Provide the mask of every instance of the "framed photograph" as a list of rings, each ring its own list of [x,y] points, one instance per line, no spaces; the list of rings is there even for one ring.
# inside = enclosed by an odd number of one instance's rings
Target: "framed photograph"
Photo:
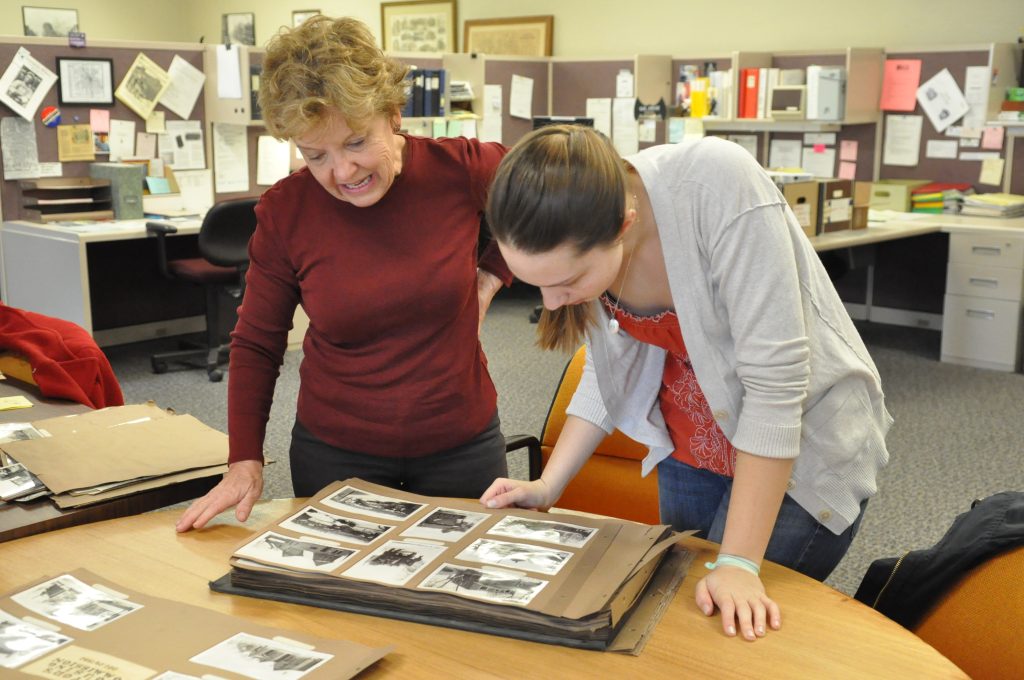
[[[114,102],[113,73],[112,59],[96,58],[56,57],[58,81],[58,101],[60,105],[89,105],[112,106]]]
[[[500,55],[509,55],[539,57],[552,55],[553,29],[553,15],[465,20],[463,47],[464,52]]]
[[[383,50],[391,52],[457,52],[457,20],[455,0],[413,0],[405,2],[381,2],[381,21]]]
[[[255,13],[229,13],[222,15],[222,43],[226,45],[233,44],[255,45]]]
[[[25,36],[55,37],[67,37],[70,32],[78,30],[78,9],[65,9],[42,7],[23,6],[23,23]]]
[[[292,12],[292,24],[293,28],[301,25],[308,19],[314,16],[321,14],[321,10],[298,10]]]

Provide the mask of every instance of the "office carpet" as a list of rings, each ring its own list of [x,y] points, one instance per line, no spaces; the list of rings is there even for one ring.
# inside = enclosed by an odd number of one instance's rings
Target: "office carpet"
[[[934,331],[862,323],[859,327],[881,372],[889,408],[896,420],[888,438],[891,462],[879,481],[879,493],[870,501],[862,527],[850,550],[827,583],[848,594],[853,594],[871,560],[929,546],[939,539],[956,515],[968,509],[972,500],[1004,490],[1024,490],[1024,376],[939,363],[939,334]],[[499,392],[499,405],[504,434],[538,434],[568,356],[538,351],[533,344],[535,327],[526,320],[537,299],[532,291],[513,289],[498,296],[487,317],[482,336],[491,372]],[[221,383],[209,383],[203,370],[189,370],[156,376],[150,372],[148,355],[172,345],[170,339],[111,348],[107,352],[130,404],[154,399],[159,405],[192,414],[213,427],[226,432],[226,380]],[[297,394],[300,351],[288,353],[276,391],[265,447],[274,464],[268,468],[265,497],[291,496],[287,453]],[[525,456],[509,460],[513,476],[526,476]]]

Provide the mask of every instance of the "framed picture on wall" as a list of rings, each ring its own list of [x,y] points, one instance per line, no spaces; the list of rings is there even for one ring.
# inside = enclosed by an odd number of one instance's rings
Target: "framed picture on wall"
[[[553,15],[465,20],[464,29],[463,52],[482,53],[496,55],[536,56],[552,56]]]
[[[304,23],[308,19],[314,16],[321,14],[321,10],[300,10],[292,12],[292,26],[297,27]]]
[[[58,75],[58,101],[60,105],[89,105],[112,106],[114,102],[113,75],[112,59],[90,58],[56,57],[56,64]]]
[[[222,43],[226,45],[233,44],[255,45],[255,13],[229,13],[222,15]]]
[[[382,45],[385,51],[394,52],[457,52],[457,38],[456,5],[455,0],[412,0],[405,2],[381,2]]]
[[[78,9],[66,9],[43,7],[23,6],[23,23],[25,36],[55,37],[67,37],[70,32],[78,30]]]

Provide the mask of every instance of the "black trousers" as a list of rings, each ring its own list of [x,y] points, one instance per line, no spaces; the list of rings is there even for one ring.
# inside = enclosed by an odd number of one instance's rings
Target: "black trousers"
[[[296,497],[312,496],[332,482],[352,477],[421,495],[478,498],[496,478],[508,476],[505,441],[500,429],[500,421],[496,413],[488,426],[474,438],[458,447],[419,457],[387,457],[339,449],[320,440],[307,430],[296,418],[290,448],[290,465],[293,489]]]

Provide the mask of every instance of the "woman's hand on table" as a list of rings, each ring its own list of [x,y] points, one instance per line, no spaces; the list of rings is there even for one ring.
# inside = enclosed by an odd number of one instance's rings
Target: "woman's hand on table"
[[[232,463],[220,482],[204,496],[193,502],[176,524],[176,531],[186,532],[192,529],[202,529],[211,519],[225,510],[234,506],[236,518],[242,523],[247,520],[255,503],[260,497],[263,487],[263,462],[255,460],[246,460]]]

